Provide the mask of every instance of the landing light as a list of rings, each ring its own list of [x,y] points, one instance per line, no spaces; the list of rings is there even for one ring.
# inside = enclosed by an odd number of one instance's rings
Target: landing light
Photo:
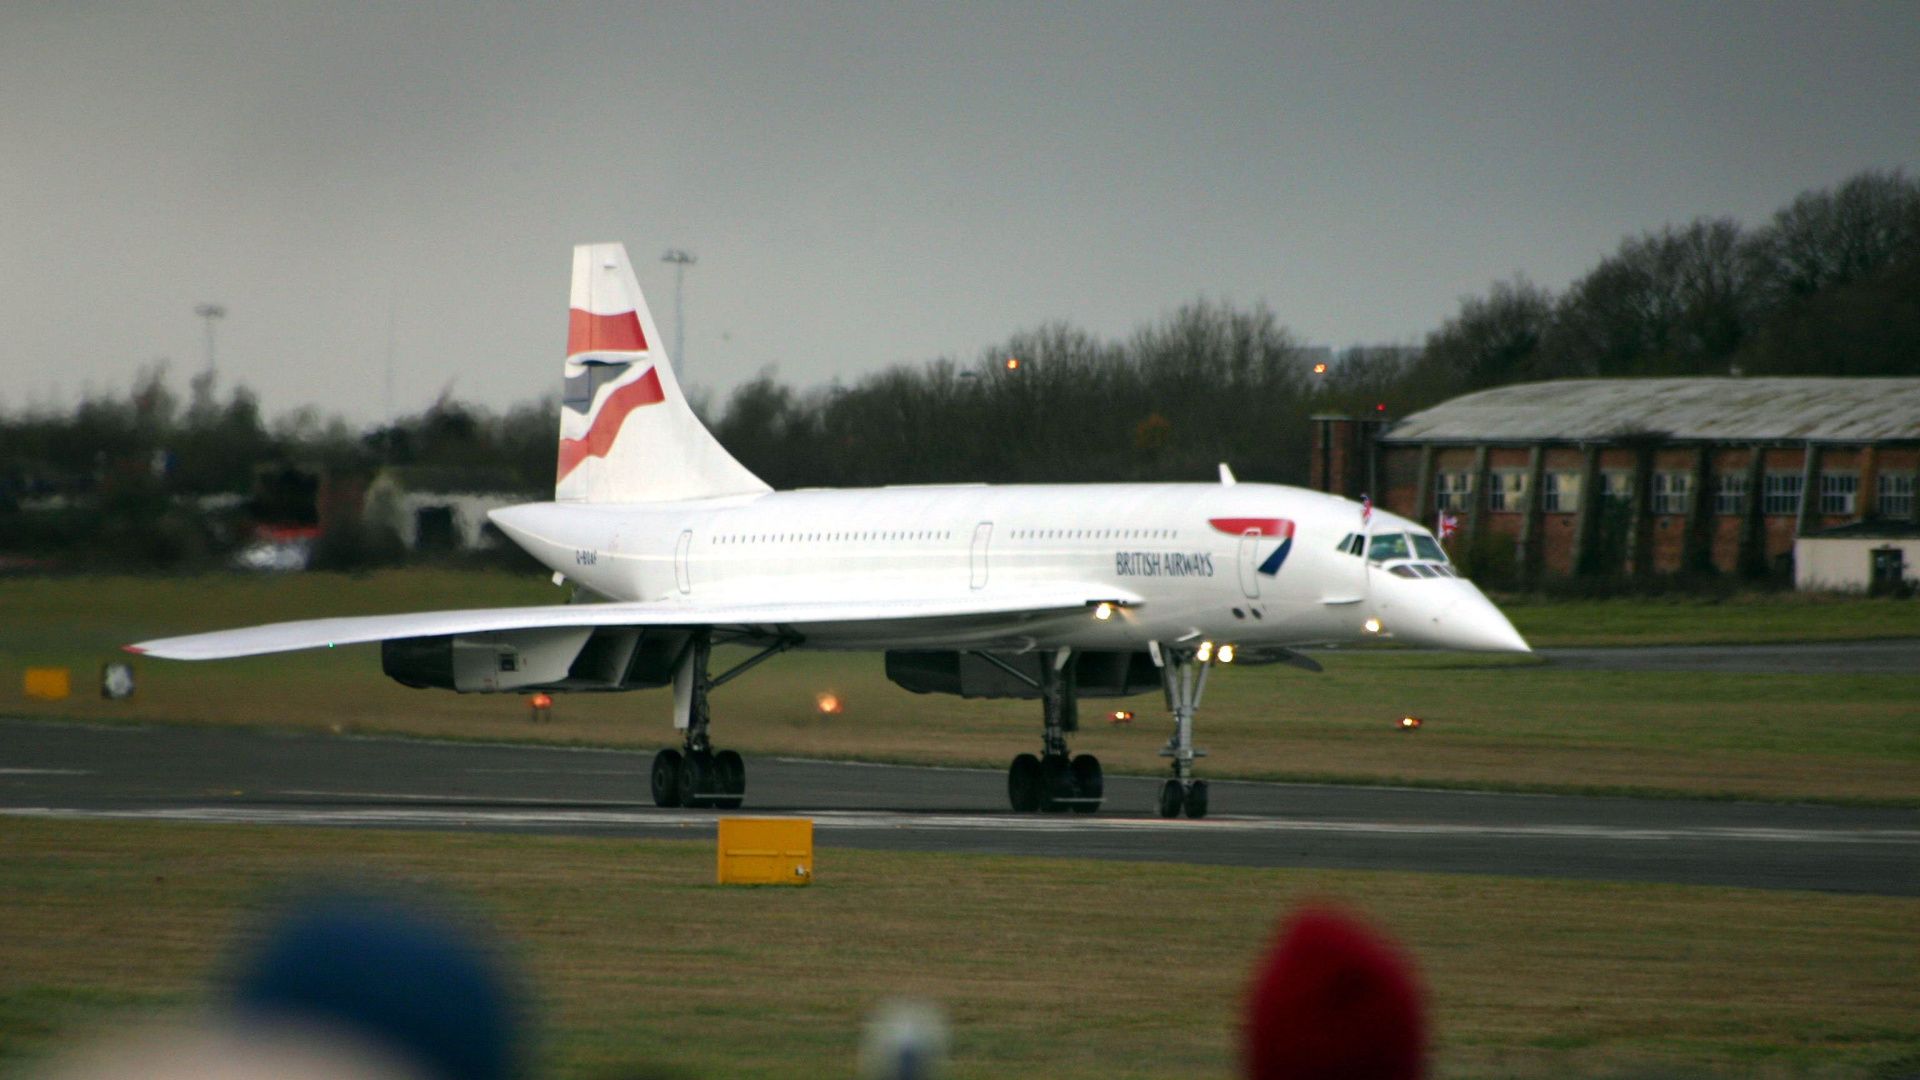
[[[1212,658],[1214,647],[1212,641],[1203,641],[1198,648],[1196,652],[1196,659],[1201,663],[1208,663]]]
[[[1016,357],[1008,357],[1005,361],[1005,369],[1009,371],[1017,371],[1021,366],[1021,361]]]
[[[844,706],[842,700],[834,693],[830,691],[823,691],[816,695],[816,705],[819,713],[826,715],[836,715],[842,712]]]
[[[1115,710],[1110,714],[1109,723],[1113,725],[1130,724],[1134,716],[1133,712],[1129,710]]]
[[[1101,602],[1094,609],[1094,616],[1097,620],[1104,621],[1109,620],[1113,613],[1113,605],[1108,602]]]
[[[1378,634],[1381,630],[1381,622],[1376,618],[1368,618],[1363,625],[1363,629],[1368,633],[1373,634]]]
[[[1218,650],[1218,661],[1223,664],[1231,664],[1235,656],[1235,647],[1231,644],[1222,644]]]
[[[1328,370],[1328,365],[1323,362],[1313,364],[1313,374],[1326,374]]]
[[[1422,719],[1412,716],[1404,716],[1399,719],[1397,726],[1401,730],[1412,730],[1417,729],[1422,726]]]

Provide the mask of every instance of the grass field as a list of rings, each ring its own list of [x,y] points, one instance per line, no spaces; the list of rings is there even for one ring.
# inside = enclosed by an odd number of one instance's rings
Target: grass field
[[[1321,676],[1279,666],[1216,670],[1200,719],[1199,743],[1213,752],[1203,769],[1210,776],[1467,786],[1517,790],[1679,793],[1707,797],[1848,800],[1920,806],[1920,676],[1830,676],[1575,672],[1510,658],[1367,650],[1328,654]],[[89,691],[97,666],[130,639],[278,619],[354,612],[549,602],[557,592],[541,582],[501,575],[404,572],[357,578],[317,575],[265,578],[15,580],[0,585],[0,714],[268,726],[625,746],[664,745],[671,737],[665,692],[562,697],[547,724],[532,725],[521,698],[407,690],[380,676],[376,649],[360,646],[212,664],[140,663],[141,692],[130,702],[105,702]],[[997,767],[1038,738],[1036,705],[911,695],[886,682],[878,656],[799,653],[778,658],[715,693],[716,737],[741,751]],[[1713,604],[1622,600],[1514,607],[1515,619],[1535,641],[1766,639],[1802,626],[1804,636],[1920,634],[1920,603],[1768,597]],[[1098,753],[1113,771],[1159,772],[1167,721],[1157,694],[1118,703],[1087,701],[1076,749]],[[81,693],[60,703],[21,697],[20,669],[32,663],[73,667]],[[813,699],[831,689],[847,703],[843,714],[822,716]],[[1139,713],[1129,725],[1109,725],[1101,711],[1117,704]],[[1418,733],[1400,733],[1392,722],[1407,712],[1427,721]]]
[[[1411,948],[1431,989],[1441,1076],[1872,1076],[1920,1066],[1920,983],[1912,964],[1920,901],[1705,888],[1509,880],[1417,874],[1263,870],[901,853],[822,852],[815,886],[804,889],[726,889],[712,885],[712,844],[7,819],[0,829],[0,1069],[8,1072],[87,1031],[146,1009],[174,1010],[208,1000],[235,936],[288,881],[368,877],[450,889],[487,912],[531,971],[546,1036],[537,1052],[541,1075],[850,1076],[859,1022],[881,999],[904,994],[940,1002],[956,1027],[956,1077],[1191,1077],[1229,1074],[1241,986],[1280,914],[1306,899],[1331,899],[1358,909]]]

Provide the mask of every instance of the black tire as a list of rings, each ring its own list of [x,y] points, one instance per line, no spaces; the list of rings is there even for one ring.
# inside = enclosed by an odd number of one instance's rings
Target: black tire
[[[1185,793],[1179,781],[1169,779],[1162,787],[1159,800],[1159,812],[1161,817],[1170,819],[1179,817],[1185,797]]]
[[[1072,758],[1071,769],[1078,796],[1083,799],[1100,800],[1104,795],[1103,771],[1097,758],[1090,754],[1083,754]],[[1071,808],[1077,813],[1090,814],[1099,810],[1099,801],[1077,803]]]
[[[742,804],[746,783],[744,761],[736,751],[724,750],[714,754],[716,777],[716,787],[722,796],[711,801],[718,809],[736,809]]]
[[[680,770],[682,757],[678,750],[664,749],[657,753],[651,767],[651,792],[654,803],[657,807],[676,807],[680,805]]]
[[[681,806],[695,808],[710,805],[709,798],[713,791],[714,767],[712,754],[705,751],[696,751],[683,756],[680,767]]]
[[[1186,815],[1191,819],[1200,819],[1206,817],[1208,810],[1208,786],[1205,780],[1195,780],[1186,793],[1185,804]]]
[[[1067,811],[1072,804],[1057,800],[1074,798],[1076,791],[1073,772],[1066,757],[1058,755],[1049,755],[1041,759],[1040,774],[1041,791],[1040,808],[1043,813],[1062,813]]]
[[[1020,754],[1013,759],[1008,772],[1008,788],[1010,804],[1015,813],[1029,813],[1040,809],[1042,788],[1040,760],[1032,754]]]

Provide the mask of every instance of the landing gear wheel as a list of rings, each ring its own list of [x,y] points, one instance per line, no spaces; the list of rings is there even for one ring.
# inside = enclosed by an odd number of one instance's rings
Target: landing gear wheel
[[[1031,754],[1020,754],[1013,759],[1008,772],[1008,790],[1011,807],[1017,813],[1029,813],[1040,809],[1042,793],[1041,765],[1039,759]]]
[[[1076,802],[1071,808],[1075,813],[1089,814],[1097,811],[1104,792],[1103,772],[1099,760],[1089,753],[1073,757],[1071,763],[1071,774],[1080,799],[1089,801]]]
[[[715,770],[713,756],[709,751],[695,751],[683,756],[680,766],[680,791],[683,807],[696,808],[712,805],[709,801],[714,789]]]
[[[1206,816],[1208,809],[1208,786],[1205,780],[1194,780],[1185,795],[1185,813],[1191,819],[1200,819]]]
[[[1162,787],[1159,800],[1159,812],[1161,817],[1170,819],[1179,817],[1186,794],[1179,780],[1169,779]]]
[[[1073,772],[1066,756],[1049,754],[1041,760],[1041,792],[1040,809],[1047,813],[1062,813],[1069,809],[1076,794]]]
[[[736,751],[723,750],[714,754],[715,786],[720,795],[711,801],[713,806],[720,809],[733,809],[739,807],[743,801],[746,779],[743,759]]]
[[[651,768],[651,794],[656,807],[676,807],[680,805],[680,773],[682,757],[678,750],[664,749],[657,753]]]

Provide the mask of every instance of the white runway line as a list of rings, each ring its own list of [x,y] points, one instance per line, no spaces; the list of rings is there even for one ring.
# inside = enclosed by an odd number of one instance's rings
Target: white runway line
[[[1839,830],[1713,827],[1656,829],[1569,825],[1509,825],[1491,826],[1220,817],[1195,821],[1183,819],[942,814],[835,811],[810,814],[729,815],[812,819],[818,829],[833,830],[994,831],[1016,833],[1155,832],[1208,830],[1263,834],[1358,834],[1414,840],[1428,838],[1571,839],[1618,842],[1662,843],[1692,841],[1920,846],[1920,830]],[[155,809],[90,809],[23,807],[0,809],[0,814],[25,817],[168,821],[202,823],[351,826],[460,826],[679,829],[711,828],[720,815],[700,812],[529,809],[309,808],[199,806]]]
[[[0,767],[0,775],[50,775],[69,776],[92,775],[92,770],[56,768]]]
[[[525,797],[499,797],[484,793],[466,794],[429,794],[303,789],[277,789],[266,793],[277,796],[291,796],[305,798],[332,798],[399,802],[444,803],[480,803],[486,805],[477,812],[486,813],[495,808],[507,806],[589,806],[632,807],[634,800],[619,800]]]

